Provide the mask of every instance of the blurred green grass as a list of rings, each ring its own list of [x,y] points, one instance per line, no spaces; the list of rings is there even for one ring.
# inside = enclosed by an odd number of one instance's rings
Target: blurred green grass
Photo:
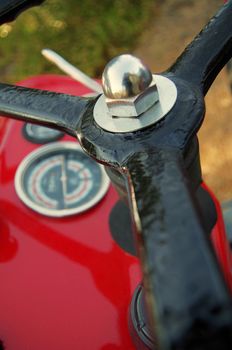
[[[0,81],[14,82],[32,75],[44,73],[55,73],[60,71],[55,68],[40,55],[41,48],[50,48],[56,51],[92,77],[99,77],[107,61],[115,55],[133,50],[140,34],[148,22],[154,5],[154,0],[102,0],[97,2],[93,0],[47,0],[42,6],[31,9],[20,15],[16,21],[0,27]]]

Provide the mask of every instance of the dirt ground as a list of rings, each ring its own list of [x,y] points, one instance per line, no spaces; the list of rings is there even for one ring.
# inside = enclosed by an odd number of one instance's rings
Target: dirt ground
[[[154,18],[142,36],[138,46],[134,53],[144,60],[150,67],[153,72],[160,72],[168,68],[171,64],[182,51],[186,45],[190,42],[222,4],[222,0],[164,0],[159,2],[154,9]],[[206,106],[207,110],[204,124],[199,133],[203,176],[208,185],[213,189],[215,193],[221,201],[229,200],[232,196],[232,183],[231,179],[232,167],[232,123],[230,119],[232,112],[232,95],[229,89],[228,79],[225,69],[220,74],[210,90],[206,98]]]

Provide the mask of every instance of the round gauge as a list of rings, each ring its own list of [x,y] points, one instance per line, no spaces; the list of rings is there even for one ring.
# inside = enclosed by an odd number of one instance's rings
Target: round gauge
[[[22,130],[25,138],[30,141],[37,144],[41,144],[55,141],[63,137],[64,133],[60,131],[56,130],[46,127],[33,124],[29,123],[25,123]]]
[[[47,216],[59,217],[66,216],[82,212],[90,208],[100,201],[107,192],[109,185],[109,179],[103,167],[94,161],[84,153],[79,145],[73,142],[56,142],[39,148],[31,153],[22,161],[17,170],[15,178],[15,186],[17,194],[24,203],[32,209]]]

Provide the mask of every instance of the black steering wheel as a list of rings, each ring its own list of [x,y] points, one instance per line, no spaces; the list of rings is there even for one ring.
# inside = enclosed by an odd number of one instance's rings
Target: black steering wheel
[[[196,134],[203,121],[205,112],[204,97],[217,75],[232,56],[232,0],[229,0],[170,68],[161,74],[171,80],[176,86],[178,95],[174,106],[161,121],[143,129],[132,132],[109,132],[99,126],[93,118],[94,107],[100,97],[84,98],[9,85],[0,84],[0,114],[6,116],[54,128],[65,132],[77,138],[84,150],[92,157],[119,174],[124,181],[134,229],[138,255],[141,261],[146,302],[151,327],[157,337],[160,349],[205,349],[232,349],[232,298],[208,237],[204,217],[196,193],[201,183],[200,168],[189,162],[189,155],[195,150],[197,157]],[[14,18],[23,8],[42,1],[0,1],[0,23]]]

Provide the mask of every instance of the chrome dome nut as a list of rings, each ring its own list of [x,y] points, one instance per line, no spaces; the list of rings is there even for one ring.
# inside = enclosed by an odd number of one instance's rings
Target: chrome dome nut
[[[157,87],[154,78],[149,70],[140,59],[128,54],[124,54],[113,58],[105,67],[102,77],[103,89],[108,109],[111,115],[117,117],[138,117],[154,105],[159,99]]]

